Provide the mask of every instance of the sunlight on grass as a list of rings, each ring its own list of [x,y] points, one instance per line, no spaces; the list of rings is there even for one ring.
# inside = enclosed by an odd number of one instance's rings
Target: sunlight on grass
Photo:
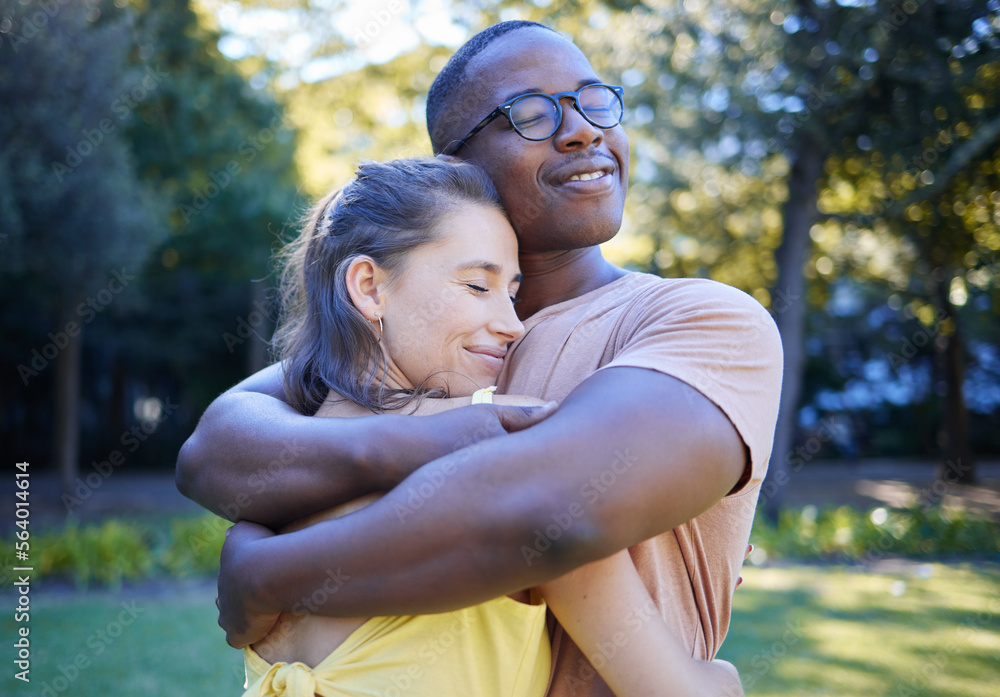
[[[744,583],[735,595],[732,627],[719,656],[738,665],[748,695],[794,697],[802,694],[853,697],[860,695],[983,697],[1000,682],[1000,566],[994,565],[909,564],[897,566],[881,574],[859,567],[827,566],[744,569]]]

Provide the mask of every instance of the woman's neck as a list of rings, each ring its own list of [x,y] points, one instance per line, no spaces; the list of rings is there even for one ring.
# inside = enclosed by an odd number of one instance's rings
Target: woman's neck
[[[522,253],[519,260],[523,279],[518,294],[519,301],[517,307],[518,315],[522,320],[549,306],[575,298],[608,284],[626,274],[625,270],[612,265],[604,259],[598,246],[557,252],[531,253]]]

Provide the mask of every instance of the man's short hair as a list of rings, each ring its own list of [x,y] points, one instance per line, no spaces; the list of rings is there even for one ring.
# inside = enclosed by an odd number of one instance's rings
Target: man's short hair
[[[486,28],[473,36],[459,48],[436,77],[429,90],[426,105],[426,115],[427,127],[435,154],[440,152],[445,144],[441,141],[449,136],[449,122],[442,117],[453,107],[464,79],[468,63],[497,39],[510,32],[522,28],[535,27],[555,32],[551,28],[537,22],[522,20],[513,20],[498,23]],[[461,113],[455,115],[458,119]]]

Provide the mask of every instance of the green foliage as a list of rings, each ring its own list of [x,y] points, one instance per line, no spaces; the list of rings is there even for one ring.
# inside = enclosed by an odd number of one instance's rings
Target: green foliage
[[[862,512],[847,506],[821,509],[810,505],[799,510],[787,509],[781,512],[777,525],[770,524],[764,515],[757,515],[751,535],[751,541],[757,548],[756,559],[817,559],[831,561],[872,562],[887,556],[903,556],[924,557],[993,555],[1000,554],[1000,526],[997,522],[961,511],[947,511],[937,507],[915,507],[907,509],[892,509],[878,508]]]
[[[170,521],[169,533],[150,524],[112,519],[98,525],[81,525],[72,518],[62,530],[36,535],[31,542],[31,558],[36,559],[34,578],[69,577],[80,587],[86,587],[92,583],[119,586],[124,579],[133,580],[159,575],[178,577],[217,573],[225,532],[232,523],[211,514],[193,518],[180,518]],[[14,549],[13,540],[4,540],[4,549]],[[12,559],[6,559],[8,567],[15,565]]]
[[[85,587],[93,581],[104,584],[119,585],[123,579],[134,579],[147,576],[153,567],[153,553],[149,546],[151,538],[148,530],[138,525],[114,520],[110,520],[99,526],[80,526],[72,520],[62,532],[39,535],[34,541],[32,554],[38,558],[37,571],[39,577],[66,575],[72,576],[77,585]]]
[[[60,404],[81,405],[68,419],[80,425],[80,453],[70,461],[98,461],[122,446],[122,434],[136,426],[135,402],[149,397],[181,405],[157,430],[158,447],[129,451],[128,468],[169,463],[210,398],[265,363],[264,345],[275,316],[267,298],[269,256],[275,237],[296,214],[295,132],[273,94],[220,54],[218,33],[200,23],[188,0],[66,3],[0,2],[0,208],[0,300],[10,309],[0,320],[5,340],[0,346],[0,391],[15,395],[0,410],[22,457],[41,462],[52,460],[52,392],[58,372],[32,351],[52,356],[69,320],[83,326],[78,400],[71,379],[62,379]],[[79,301],[105,293],[113,272],[123,267],[131,282],[96,312]],[[37,372],[25,386],[19,366],[33,366]]]
[[[43,311],[65,321],[77,304],[106,285],[111,271],[125,266],[134,272],[164,235],[165,200],[160,193],[137,176],[136,163],[117,111],[123,106],[119,98],[146,78],[155,90],[157,75],[146,76],[140,67],[129,65],[127,57],[131,47],[128,12],[97,22],[94,14],[83,2],[43,8],[41,3],[16,3],[0,2],[0,15],[9,25],[8,39],[0,47],[0,101],[6,106],[0,114],[0,190],[4,191],[0,214],[6,232],[0,270],[7,285],[31,276],[40,281],[41,290],[33,299]]]

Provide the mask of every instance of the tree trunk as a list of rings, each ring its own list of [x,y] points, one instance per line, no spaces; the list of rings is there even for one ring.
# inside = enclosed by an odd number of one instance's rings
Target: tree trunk
[[[112,386],[106,409],[107,416],[106,421],[109,433],[123,433],[127,428],[126,414],[128,410],[126,404],[125,386],[127,378],[126,365],[119,354],[115,352],[112,361]]]
[[[79,473],[79,434],[80,368],[83,338],[83,328],[78,321],[75,326],[79,327],[80,333],[75,336],[66,335],[68,340],[55,359],[55,406],[56,422],[55,426],[56,460],[64,493],[71,493]],[[76,302],[67,302],[62,305],[56,332],[64,332],[73,322],[72,308],[76,306]]]
[[[788,182],[788,200],[785,206],[783,240],[776,251],[777,279],[771,294],[773,315],[781,336],[784,358],[784,372],[779,413],[767,479],[762,490],[766,517],[775,522],[784,499],[785,487],[790,477],[789,463],[794,457],[792,452],[804,364],[804,343],[806,308],[804,266],[808,256],[810,241],[809,230],[817,218],[817,182],[822,171],[824,156],[819,143],[807,138],[796,148]]]
[[[968,412],[964,397],[964,382],[963,347],[957,314],[949,298],[951,274],[943,274],[937,285],[936,300],[941,311],[938,326],[938,335],[935,340],[935,349],[946,387],[944,403],[943,444],[943,461],[938,469],[937,478],[946,483],[974,484],[976,480],[975,465],[969,441]]]

